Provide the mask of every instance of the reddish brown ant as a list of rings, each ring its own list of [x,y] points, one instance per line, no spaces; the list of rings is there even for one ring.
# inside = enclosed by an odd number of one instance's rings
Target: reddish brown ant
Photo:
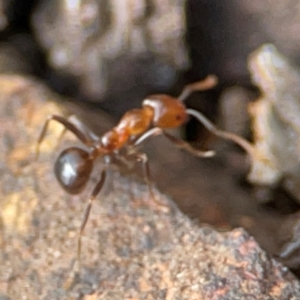
[[[87,150],[77,147],[70,147],[64,150],[58,157],[55,163],[55,176],[64,190],[70,194],[79,194],[85,187],[90,177],[93,168],[94,162],[98,157],[105,157],[118,156],[120,150],[124,148],[128,150],[127,155],[133,156],[138,160],[142,162],[146,181],[152,198],[155,199],[149,178],[149,169],[148,160],[146,154],[139,152],[136,148],[139,144],[152,135],[162,134],[178,147],[182,148],[196,156],[207,157],[214,155],[214,151],[202,151],[194,148],[186,142],[171,135],[164,130],[166,129],[177,128],[185,123],[190,115],[197,119],[210,131],[223,138],[232,140],[239,144],[248,152],[252,152],[252,146],[247,142],[234,134],[219,130],[201,113],[191,109],[187,109],[183,103],[192,92],[210,89],[216,85],[217,81],[216,77],[209,76],[204,80],[186,86],[178,98],[174,98],[170,96],[162,94],[149,96],[142,103],[142,108],[129,110],[121,119],[117,125],[100,137],[95,138],[95,136],[90,134],[80,126],[63,117],[56,115],[49,116],[44,125],[37,143],[37,157],[39,152],[39,147],[43,140],[46,134],[49,122],[53,120],[63,125],[65,129],[73,133],[87,148]],[[84,214],[83,220],[79,230],[78,238],[77,257],[77,262],[80,263],[81,243],[81,238],[89,217],[93,202],[102,188],[106,178],[106,167],[101,172],[100,178],[93,190]]]

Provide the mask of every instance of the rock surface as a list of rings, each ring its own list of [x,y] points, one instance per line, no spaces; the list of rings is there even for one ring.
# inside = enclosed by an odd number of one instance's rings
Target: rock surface
[[[52,172],[53,158],[57,152],[57,138],[62,128],[56,124],[52,124],[41,150],[40,159],[33,164],[35,144],[41,126],[49,114],[62,112],[58,105],[47,101],[58,98],[39,84],[31,80],[15,76],[0,76],[0,111],[2,123],[0,131],[1,145],[1,181],[0,295],[12,299],[211,299],[285,299],[296,299],[300,297],[300,284],[287,269],[269,257],[243,229],[236,229],[227,233],[220,233],[208,227],[201,227],[182,214],[168,198],[156,191],[156,198],[168,208],[162,211],[151,200],[146,186],[122,177],[112,172],[104,190],[100,194],[92,210],[92,215],[88,223],[83,241],[82,258],[82,270],[69,291],[63,289],[64,282],[68,279],[72,263],[76,254],[76,234],[81,222],[81,217],[90,188],[81,195],[73,197],[66,196],[56,182]],[[67,134],[62,145],[78,144],[71,135]],[[95,178],[91,178],[92,185]]]

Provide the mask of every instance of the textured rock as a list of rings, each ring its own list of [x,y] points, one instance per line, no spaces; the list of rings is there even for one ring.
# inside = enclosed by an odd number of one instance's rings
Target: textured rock
[[[156,197],[169,209],[162,211],[151,200],[146,186],[111,173],[111,178],[95,203],[83,240],[81,272],[69,291],[63,290],[63,285],[69,276],[72,263],[76,254],[76,234],[81,221],[81,217],[90,188],[80,196],[66,197],[54,179],[52,168],[57,139],[62,127],[53,123],[41,150],[40,160],[32,164],[37,135],[47,115],[54,112],[63,113],[55,103],[45,101],[57,97],[38,84],[25,78],[10,76],[0,76],[1,151],[1,170],[0,191],[1,195],[0,292],[14,299],[204,299],[278,299],[296,299],[300,297],[300,284],[289,271],[274,260],[269,258],[253,239],[242,229],[237,229],[227,233],[219,233],[208,227],[200,227],[181,213],[169,199],[156,191]],[[79,143],[67,134],[62,146]]]

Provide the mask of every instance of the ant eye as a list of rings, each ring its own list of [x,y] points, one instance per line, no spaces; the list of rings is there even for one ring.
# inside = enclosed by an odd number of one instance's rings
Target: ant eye
[[[79,148],[73,147],[65,150],[61,153],[56,162],[54,168],[56,177],[60,184],[68,193],[73,194],[77,194],[81,192],[85,186],[88,180],[89,176],[91,172],[93,163],[89,158],[89,154],[84,150]]]

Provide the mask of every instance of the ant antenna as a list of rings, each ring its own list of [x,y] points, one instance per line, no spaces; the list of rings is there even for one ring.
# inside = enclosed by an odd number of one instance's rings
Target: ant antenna
[[[253,145],[249,142],[243,138],[233,133],[220,130],[216,127],[215,127],[213,123],[208,120],[201,112],[193,110],[194,109],[187,109],[186,112],[190,115],[194,117],[201,123],[202,123],[205,128],[217,136],[221,137],[221,138],[233,141],[246,151],[251,157],[254,157],[256,152]]]
[[[209,75],[203,80],[190,84],[186,85],[181,93],[178,98],[179,101],[185,101],[193,92],[198,91],[204,91],[212,88],[216,86],[218,82],[218,80],[216,76],[214,75]]]

